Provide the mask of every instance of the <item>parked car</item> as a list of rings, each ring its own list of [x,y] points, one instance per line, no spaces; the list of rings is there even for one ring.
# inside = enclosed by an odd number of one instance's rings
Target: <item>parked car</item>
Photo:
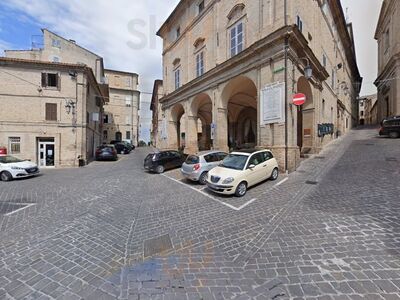
[[[117,150],[115,149],[114,145],[102,145],[97,147],[95,155],[97,161],[98,160],[114,160],[114,161],[118,160]]]
[[[279,171],[277,162],[272,153],[268,150],[248,150],[250,151],[234,152],[228,155],[219,166],[209,171],[206,182],[208,188],[217,193],[229,195],[235,194],[237,197],[241,197],[245,195],[248,188],[257,184],[267,179],[276,180],[279,175]]]
[[[204,151],[206,152],[201,152],[196,155],[189,155],[186,160],[183,164],[181,170],[182,175],[186,178],[193,181],[197,181],[201,184],[206,184],[206,180],[208,172],[212,169],[220,164],[221,162],[228,154],[223,152],[217,151]]]
[[[119,142],[120,143],[115,143],[114,146],[118,154],[129,154],[131,152],[131,148],[125,145],[125,143]]]
[[[2,155],[0,158],[0,179],[3,181],[10,181],[17,178],[21,178],[30,177],[36,175],[40,172],[38,167],[35,163],[28,161],[21,160],[15,157],[8,155]]]
[[[135,146],[127,141],[122,141],[114,140],[110,142],[110,144],[114,144],[113,145],[122,143],[123,144],[128,148],[130,149],[130,151],[134,150],[135,148]]]
[[[382,136],[388,136],[392,138],[399,138],[400,136],[400,116],[393,116],[395,117],[391,117],[384,119],[381,123],[381,127],[379,131],[379,135]]]
[[[160,174],[166,170],[181,167],[186,157],[182,154],[177,151],[169,150],[167,151],[163,151],[152,153],[147,156],[144,161],[144,166],[145,170],[156,172]]]

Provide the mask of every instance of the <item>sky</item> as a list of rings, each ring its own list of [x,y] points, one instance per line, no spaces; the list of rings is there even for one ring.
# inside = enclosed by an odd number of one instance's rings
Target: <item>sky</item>
[[[162,40],[155,34],[180,0],[99,0],[93,1],[71,0],[1,0],[0,5],[0,57],[4,49],[30,49],[33,36],[41,34],[40,28],[46,28],[68,39],[76,40],[78,44],[102,56],[104,60],[106,68],[138,73],[142,95],[141,112],[142,123],[141,138],[148,141],[150,136],[151,113],[149,108],[153,84],[155,79],[162,79]],[[382,0],[341,0],[344,11],[348,11],[348,20],[353,23],[358,64],[361,74],[364,78],[361,95],[372,94],[376,92],[373,82],[377,76],[377,43],[373,38]]]

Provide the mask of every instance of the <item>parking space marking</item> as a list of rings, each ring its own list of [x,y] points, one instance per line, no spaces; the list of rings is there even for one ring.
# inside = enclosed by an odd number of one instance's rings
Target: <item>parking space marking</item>
[[[257,199],[253,199],[249,201],[240,207],[238,208],[234,206],[219,200],[217,198],[213,197],[202,190],[197,189],[189,185],[188,185],[181,181],[174,178],[170,177],[165,174],[160,174],[163,176],[173,181],[191,189],[198,192],[203,195],[214,201],[219,203],[227,207],[236,211],[239,211],[256,200]]]
[[[4,216],[8,216],[7,217],[12,215],[20,211],[28,208],[32,206],[36,205],[36,203],[14,203],[20,205],[24,205],[24,206],[18,209],[8,213],[4,214]]]
[[[274,185],[274,187],[279,186],[288,180],[290,179],[287,177],[285,178],[279,182]]]

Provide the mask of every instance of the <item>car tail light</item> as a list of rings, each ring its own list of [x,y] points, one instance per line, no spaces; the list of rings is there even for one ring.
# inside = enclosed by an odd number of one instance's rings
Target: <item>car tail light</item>
[[[200,164],[195,164],[193,167],[193,171],[196,171],[200,169]]]
[[[96,154],[100,154],[101,152],[100,148],[99,150],[98,148],[96,151]]]
[[[114,155],[117,154],[116,150],[114,149],[112,149],[112,152]]]

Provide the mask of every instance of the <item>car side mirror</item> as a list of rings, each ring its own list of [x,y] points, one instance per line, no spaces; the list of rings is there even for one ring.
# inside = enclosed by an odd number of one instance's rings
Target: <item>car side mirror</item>
[[[254,169],[255,167],[254,163],[253,165],[252,163],[251,166],[250,164],[248,168],[250,169]]]

